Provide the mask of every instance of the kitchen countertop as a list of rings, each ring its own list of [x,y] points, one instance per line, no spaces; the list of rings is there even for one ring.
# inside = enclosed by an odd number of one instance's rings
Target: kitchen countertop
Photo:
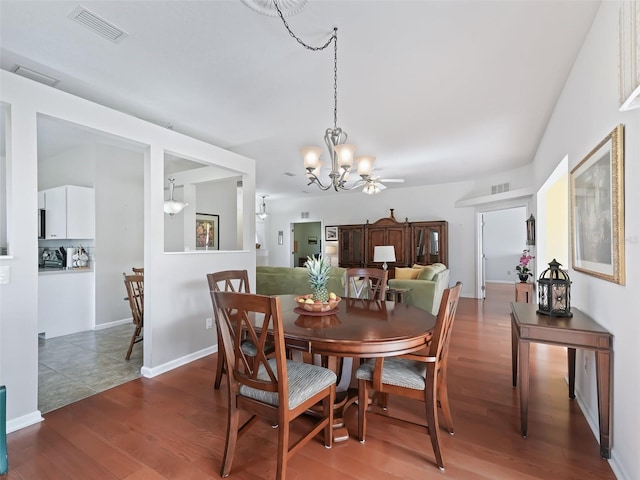
[[[78,273],[82,273],[93,272],[93,269],[91,267],[83,268],[84,267],[76,268],[67,268],[45,267],[39,267],[38,272],[40,274],[63,274]]]

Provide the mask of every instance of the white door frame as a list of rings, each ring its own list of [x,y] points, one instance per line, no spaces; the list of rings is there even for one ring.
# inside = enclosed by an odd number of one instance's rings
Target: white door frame
[[[476,298],[485,299],[485,293],[484,270],[485,266],[483,238],[483,216],[485,213],[521,207],[525,207],[526,219],[532,211],[531,204],[532,194],[525,197],[521,197],[510,201],[483,205],[476,208],[476,250],[475,254],[476,262]],[[525,228],[524,223],[521,228]]]

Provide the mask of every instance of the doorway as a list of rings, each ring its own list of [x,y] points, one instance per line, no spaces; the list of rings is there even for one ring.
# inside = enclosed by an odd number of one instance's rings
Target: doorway
[[[487,283],[508,284],[516,282],[516,273],[515,268],[524,248],[528,248],[526,244],[526,230],[527,208],[526,204],[521,205],[505,206],[489,208],[476,212],[476,218],[478,229],[478,252],[477,263],[478,281],[477,298],[485,299],[487,295]]]
[[[293,246],[292,251],[291,266],[296,267],[303,266],[308,256],[313,257],[319,257],[322,251],[321,222],[317,221],[310,221],[312,222],[292,223],[292,244]]]
[[[87,252],[87,264],[75,271],[71,262],[38,272],[38,408],[43,413],[138,377],[143,363],[143,342],[137,344],[129,362],[125,357],[133,329],[122,274],[144,265],[144,209],[144,177],[145,145],[46,115],[37,115],[38,151],[38,192],[50,191],[68,185],[91,189],[95,204],[89,213],[83,211],[82,219],[94,216],[95,228],[90,238],[67,238],[66,232],[61,238],[45,238],[38,241],[39,251],[62,248],[65,252],[78,251],[80,246]]]

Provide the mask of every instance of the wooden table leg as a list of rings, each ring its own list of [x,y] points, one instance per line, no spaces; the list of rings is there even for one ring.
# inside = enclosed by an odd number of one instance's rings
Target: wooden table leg
[[[515,321],[511,313],[511,326],[512,358],[512,384],[515,388],[517,384],[517,371],[518,349],[518,342],[516,330]]]
[[[612,372],[612,365],[610,351],[596,351],[596,373],[598,406],[599,426],[600,446],[600,453],[603,458],[609,459],[611,448],[610,421],[612,410],[612,390],[611,386]]]
[[[568,357],[568,376],[569,394],[569,398],[575,399],[575,375],[576,353],[576,349],[574,348],[568,347],[567,351]]]
[[[529,385],[529,356],[530,344],[526,341],[518,340],[518,346],[520,383],[519,387],[520,399],[521,432],[523,438],[527,438],[528,407]]]

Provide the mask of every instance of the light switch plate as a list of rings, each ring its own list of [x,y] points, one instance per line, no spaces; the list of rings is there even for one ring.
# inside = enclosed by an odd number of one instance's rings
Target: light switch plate
[[[0,284],[9,284],[10,282],[10,266],[0,266]]]

